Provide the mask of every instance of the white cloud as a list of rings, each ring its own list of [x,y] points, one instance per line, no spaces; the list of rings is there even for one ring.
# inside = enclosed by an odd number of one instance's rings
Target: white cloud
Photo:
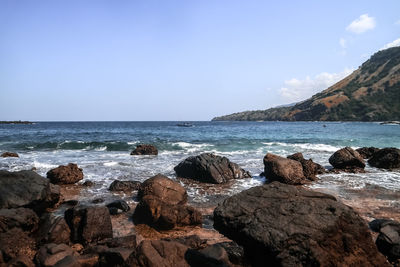
[[[324,72],[317,75],[313,78],[308,76],[304,79],[300,80],[296,78],[293,78],[284,82],[285,86],[280,89],[280,94],[282,98],[289,102],[296,102],[304,100],[334,84],[342,79],[347,76],[355,70],[347,68],[339,73],[330,73]]]
[[[387,44],[383,46],[380,50],[388,49],[388,48],[400,46],[400,38],[399,38],[395,40],[394,41]]]
[[[354,33],[359,34],[366,32],[366,31],[374,29],[376,25],[376,22],[374,17],[370,17],[368,14],[364,14],[349,24],[346,28],[346,30]]]
[[[342,48],[346,48],[347,47],[347,43],[346,39],[342,38],[340,38],[339,43]]]
[[[400,20],[399,20],[395,22],[395,25],[400,25]]]

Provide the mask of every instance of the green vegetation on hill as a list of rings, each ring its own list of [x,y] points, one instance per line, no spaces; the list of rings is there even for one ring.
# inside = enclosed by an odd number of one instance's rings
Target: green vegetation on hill
[[[236,120],[257,121],[259,120],[270,121],[280,120],[285,121],[313,121],[317,120],[326,121],[375,121],[396,120],[400,120],[400,47],[393,47],[376,53],[358,69],[347,77],[330,87],[306,100],[289,107],[280,107],[263,110],[241,112],[215,118],[212,120]]]

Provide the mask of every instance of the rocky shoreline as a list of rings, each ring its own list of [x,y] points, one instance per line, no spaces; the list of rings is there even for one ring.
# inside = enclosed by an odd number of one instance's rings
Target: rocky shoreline
[[[366,164],[380,168],[389,169],[400,168],[400,150],[395,148],[363,148],[355,150],[347,147],[334,152],[329,161],[333,168],[327,169],[298,153],[286,158],[267,153],[264,158],[265,185],[254,187],[227,198],[221,197],[212,205],[194,205],[188,199],[186,185],[192,183],[209,188],[228,188],[235,179],[251,179],[251,174],[226,158],[207,153],[185,159],[175,167],[177,179],[171,179],[161,174],[151,177],[142,183],[135,181],[114,181],[109,188],[112,199],[97,198],[82,200],[80,192],[94,185],[95,181],[83,180],[85,172],[73,163],[50,170],[45,178],[32,171],[9,172],[5,170],[0,171],[0,266],[308,266],[312,265],[333,266],[340,264],[347,266],[400,266],[400,233],[399,214],[386,209],[374,212],[374,203],[367,201],[376,198],[373,187],[366,189],[365,202],[356,203],[307,188],[316,181],[321,174],[346,172],[355,173],[365,172]],[[157,148],[147,145],[140,145],[131,155],[157,155]],[[399,203],[400,196],[394,192],[385,201]],[[14,153],[2,154],[15,157]]]

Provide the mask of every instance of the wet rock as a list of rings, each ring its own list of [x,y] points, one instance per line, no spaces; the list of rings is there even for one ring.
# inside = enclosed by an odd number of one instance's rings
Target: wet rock
[[[71,232],[68,225],[65,220],[63,216],[57,216],[52,213],[47,213],[42,215],[40,219],[40,226],[36,235],[38,242],[43,243],[53,243],[57,244],[64,243],[69,243],[70,239]]]
[[[139,246],[136,251],[130,255],[127,261],[128,266],[147,267],[169,267],[174,266],[185,267],[189,267],[189,265],[185,259],[185,255],[188,249],[188,247],[180,243],[172,241],[154,240],[144,240]]]
[[[77,257],[77,259],[81,266],[96,266],[98,264],[98,260],[99,258],[98,254],[85,254]]]
[[[67,200],[62,203],[63,204],[65,204],[71,206],[76,206],[79,202],[80,201],[76,200],[72,199],[74,200]]]
[[[345,147],[335,152],[329,159],[330,164],[336,169],[345,170],[357,169],[358,168],[364,169],[365,165],[364,159],[361,156],[358,152],[349,147]]]
[[[90,202],[96,204],[103,203],[104,201],[104,199],[102,198],[98,198],[94,199]]]
[[[158,198],[151,195],[147,195],[142,198],[140,202],[137,206],[133,215],[133,219],[136,224],[147,224],[157,229],[166,230],[172,229],[177,226],[194,225],[201,225],[202,219],[201,213],[197,210],[189,206],[184,205],[180,205],[170,204],[162,201]]]
[[[289,184],[302,184],[306,183],[307,179],[304,175],[303,168],[301,163],[295,160],[284,158],[267,152],[263,160],[264,164],[264,171],[265,177],[273,181],[278,181],[282,183]]]
[[[138,145],[135,150],[132,151],[130,155],[158,155],[158,151],[156,147],[152,145],[148,144],[140,144],[142,145]]]
[[[220,267],[227,267],[231,266],[228,255],[225,249],[217,244],[215,244],[200,250],[189,250],[186,254],[186,259],[188,263],[189,263],[191,267],[201,267],[205,266]]]
[[[122,181],[116,180],[112,182],[109,188],[110,191],[130,191],[139,190],[141,183],[138,181]]]
[[[16,153],[12,152],[5,152],[1,154],[1,157],[5,158],[6,157],[18,157],[20,156]]]
[[[56,266],[57,264],[61,265],[62,263],[61,261],[65,258],[69,256],[73,256],[74,252],[70,247],[65,244],[57,244],[52,243],[44,245],[40,248],[37,255],[36,256],[36,262],[41,266],[47,267],[48,266]],[[63,266],[67,266],[69,265],[65,265]]]
[[[373,147],[362,147],[355,150],[360,154],[360,155],[363,159],[367,159],[371,158],[372,155],[380,150],[379,148]]]
[[[349,207],[337,201],[333,196],[281,183],[274,182],[266,185],[254,187],[228,198],[214,210],[214,228],[244,247],[245,252],[253,266],[264,266],[267,261],[272,266],[334,266],[339,263],[344,266],[388,266],[385,258],[377,251],[367,227],[362,218]]]
[[[77,258],[77,257],[70,255],[68,255],[59,261],[53,266],[56,267],[81,267],[81,264]]]
[[[52,183],[57,184],[73,184],[83,179],[83,173],[81,168],[78,168],[77,164],[70,163],[66,166],[60,165],[60,166],[47,172],[47,178],[49,178]]]
[[[94,185],[94,182],[90,180],[86,180],[82,185],[88,187],[90,187]]]
[[[108,246],[106,247],[113,248],[121,247],[126,248],[136,248],[144,238],[142,236],[138,234],[133,234],[135,235],[130,235],[121,237],[117,237],[104,239],[96,243],[99,245]]]
[[[177,165],[174,169],[176,173],[177,177],[193,179],[201,182],[218,184],[227,182],[232,179],[251,178],[251,174],[243,169],[235,163],[231,162],[228,158],[215,155],[211,153],[204,153],[197,156],[188,157]]]
[[[8,172],[0,170],[0,208],[16,208],[20,207],[31,208],[37,213],[41,213],[47,208],[53,207],[60,199],[60,191],[59,187],[50,183],[49,180],[44,178],[35,172],[31,171]]]
[[[142,198],[149,195],[154,196],[158,198],[162,201],[168,204],[175,205],[180,204],[185,204],[187,201],[187,193],[185,189],[181,184],[176,181],[174,181],[163,175],[159,174],[150,178],[143,182],[140,187],[138,194],[139,198]]]
[[[65,213],[65,219],[71,230],[71,237],[72,241],[76,242],[80,242],[84,244],[90,243],[94,241],[100,240],[106,238],[112,237],[112,227],[110,214],[107,207],[103,206],[78,206],[68,209]]]
[[[99,259],[98,266],[102,266],[106,267],[111,266],[128,266],[127,261],[129,257],[134,251],[134,249],[128,248],[118,247],[116,248],[108,248],[103,251],[99,254]]]
[[[312,159],[307,159],[309,160],[304,159],[303,154],[299,152],[294,154],[287,157],[289,159],[295,160],[301,163],[301,164],[303,168],[303,173],[306,178],[312,181],[316,181],[317,179],[316,175],[325,173],[325,171],[324,167],[319,164],[313,162]]]
[[[2,253],[5,263],[12,259],[21,256],[25,256],[30,259],[34,259],[33,258],[36,253],[35,245],[36,247],[35,241],[30,237],[29,237],[27,232],[25,232],[18,228],[14,228],[4,233],[0,233],[0,255],[2,251]]]
[[[121,210],[122,212],[126,212],[130,210],[130,208],[126,201],[122,200],[116,200],[106,205],[109,209],[112,208],[116,208],[117,210]]]
[[[379,234],[376,240],[376,244],[379,251],[387,257],[389,261],[394,262],[398,261],[400,258],[400,223],[392,220],[379,219],[373,221],[369,223],[371,229],[379,233]]]
[[[400,149],[394,148],[384,148],[373,154],[371,158],[368,161],[369,165],[373,166],[374,167],[387,169],[400,168]]]
[[[224,248],[225,250],[228,254],[229,260],[232,264],[242,266],[251,266],[248,259],[245,256],[244,249],[235,242],[224,242],[216,244]]]
[[[173,241],[178,242],[192,249],[201,249],[206,247],[207,245],[207,240],[201,239],[199,236],[195,235],[189,235],[191,236],[187,236],[175,238],[171,239],[172,238],[166,238],[162,240],[169,241]]]
[[[33,210],[25,208],[18,208],[14,209],[0,209],[0,233],[5,232],[13,228],[19,228],[23,230],[23,231],[32,232],[36,230],[38,226],[39,218]]]

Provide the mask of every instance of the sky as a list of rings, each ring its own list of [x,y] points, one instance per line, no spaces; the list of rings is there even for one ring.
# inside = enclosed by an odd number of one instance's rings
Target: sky
[[[242,111],[264,109],[303,100],[335,83],[356,69],[374,53],[381,49],[400,45],[400,0],[374,1],[240,1],[232,0],[154,1],[50,0],[0,0],[0,120],[63,121],[118,121],[209,120],[216,116]]]

